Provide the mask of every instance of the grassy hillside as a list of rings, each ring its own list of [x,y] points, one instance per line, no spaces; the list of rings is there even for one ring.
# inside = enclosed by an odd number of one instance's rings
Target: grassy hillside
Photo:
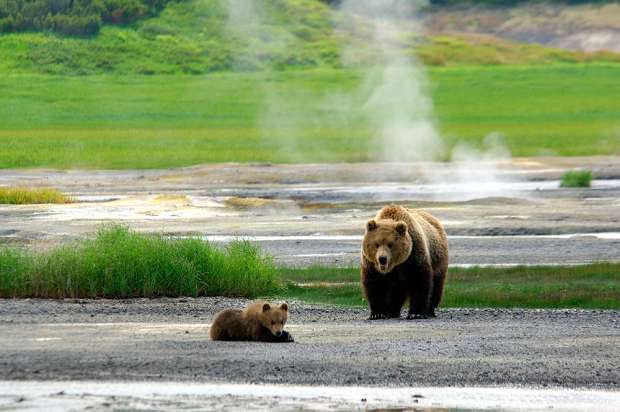
[[[369,34],[364,21],[348,21],[338,12],[318,0],[270,0],[250,2],[257,9],[234,13],[227,5],[234,3],[229,0],[187,0],[171,3],[156,17],[141,20],[125,27],[103,26],[99,34],[91,38],[67,37],[49,33],[25,33],[0,35],[0,73],[39,73],[69,75],[100,74],[201,74],[215,71],[325,67],[339,67],[342,63],[341,55],[345,44],[349,59],[363,63],[376,61],[378,52],[369,45]],[[620,55],[611,53],[586,54],[511,42],[483,36],[442,36],[420,37],[405,31],[398,40],[412,54],[415,50],[424,63],[438,66],[469,64],[495,65],[500,64],[539,64],[594,61],[620,62]]]
[[[318,162],[375,160],[379,155],[372,137],[376,131],[362,108],[366,96],[357,91],[364,78],[359,71],[323,69],[319,70],[260,73],[223,73],[204,76],[101,76],[69,77],[21,75],[0,77],[0,146],[0,167],[24,167],[151,168],[180,166],[208,162],[237,161],[291,162],[304,161]],[[563,155],[620,154],[620,104],[613,90],[620,90],[619,68],[615,65],[557,65],[521,67],[506,66],[437,68],[429,71],[437,123],[449,146],[462,139],[478,146],[488,133],[499,132],[514,155],[556,154]]]

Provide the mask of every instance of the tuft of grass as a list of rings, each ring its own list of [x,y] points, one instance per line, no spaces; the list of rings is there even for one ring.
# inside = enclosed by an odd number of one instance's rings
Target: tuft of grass
[[[565,173],[562,177],[560,186],[570,188],[577,188],[590,187],[592,179],[592,175],[591,171],[583,170],[573,170]]]
[[[8,187],[4,188],[0,187],[0,204],[37,204],[60,203],[70,203],[71,199],[55,189],[49,188],[34,188]]]
[[[557,308],[583,308],[620,309],[620,263],[599,263],[580,266],[526,266],[506,268],[487,267],[461,268],[450,268],[441,307]],[[338,304],[352,306],[366,306],[359,283],[359,268],[336,268],[315,267],[304,269],[279,269],[281,276],[288,284],[283,296],[289,299],[298,299],[310,302]]]
[[[10,248],[0,248],[0,297],[75,298],[114,298],[176,296],[211,296],[215,295],[253,297],[279,290],[280,284],[272,259],[264,255],[258,247],[246,241],[234,241],[224,249],[220,249],[198,238],[172,239],[160,236],[140,234],[121,226],[103,227],[95,237],[67,244],[45,252],[33,252]]]

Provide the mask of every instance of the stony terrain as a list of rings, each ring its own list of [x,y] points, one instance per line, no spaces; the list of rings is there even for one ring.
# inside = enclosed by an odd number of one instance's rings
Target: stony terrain
[[[0,300],[0,380],[176,380],[219,382],[308,384],[316,385],[483,386],[491,385],[618,389],[620,383],[618,349],[620,342],[620,313],[613,311],[573,310],[479,310],[457,309],[442,310],[437,319],[418,321],[396,320],[367,322],[367,310],[291,303],[292,310],[288,329],[297,341],[291,344],[278,344],[213,342],[208,340],[208,328],[214,313],[223,308],[245,305],[244,301],[221,298],[185,298],[127,301],[101,300],[54,301],[42,300]]]

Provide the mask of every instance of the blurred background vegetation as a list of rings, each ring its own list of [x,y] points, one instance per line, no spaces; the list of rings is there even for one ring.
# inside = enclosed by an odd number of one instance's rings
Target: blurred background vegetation
[[[130,24],[142,18],[155,15],[171,0],[1,0],[0,5],[0,33],[31,31],[52,32],[65,35],[82,36],[92,36],[98,33],[103,23],[110,24]]]
[[[342,66],[344,44],[348,53],[355,49],[353,60],[363,66],[377,59],[377,52],[368,40],[370,35],[363,20],[343,21],[343,15],[327,1],[313,0],[254,0],[257,18],[231,25],[227,0],[0,0],[0,42],[0,72],[78,75],[111,73],[120,74],[202,74],[217,71],[249,71],[269,69],[291,69],[325,67],[338,68]],[[545,64],[557,62],[620,62],[620,54],[607,51],[588,52],[555,48],[529,42],[520,42],[504,36],[487,36],[451,28],[455,22],[447,22],[440,33],[434,29],[429,33],[403,32],[397,39],[409,54],[432,66],[520,64]],[[473,3],[483,5],[513,2],[493,1],[433,1],[427,8],[428,13],[443,9],[442,3],[453,5]],[[470,25],[481,25],[489,16],[471,16]],[[517,21],[510,24],[523,26],[527,22]],[[574,19],[565,18],[568,25]]]

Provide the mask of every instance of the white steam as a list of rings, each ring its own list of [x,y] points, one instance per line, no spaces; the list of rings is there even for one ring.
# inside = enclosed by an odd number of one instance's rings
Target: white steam
[[[376,52],[376,64],[368,70],[361,89],[366,98],[363,109],[375,132],[376,140],[371,148],[375,157],[377,148],[381,149],[380,160],[392,162],[407,162],[436,161],[449,156],[452,161],[439,175],[434,171],[425,176],[432,183],[451,184],[458,185],[464,197],[470,198],[501,195],[503,175],[499,166],[510,159],[510,153],[503,143],[500,134],[493,133],[486,137],[480,150],[464,143],[457,144],[450,153],[446,153],[446,146],[436,125],[433,104],[428,88],[429,83],[425,69],[412,52],[412,42],[418,39],[422,27],[420,12],[429,3],[424,0],[387,0],[383,1],[367,0],[345,0],[342,4],[341,31],[354,31],[353,38],[363,36],[367,46]],[[343,52],[343,65],[359,65],[357,44]]]
[[[421,12],[428,4],[428,0],[344,0],[336,13],[334,35],[346,42],[341,54],[343,66],[357,70],[366,67],[360,87],[352,92],[332,92],[323,97],[321,114],[311,118],[297,102],[313,101],[319,97],[300,90],[294,91],[279,86],[276,73],[268,70],[256,86],[263,98],[257,125],[269,141],[278,141],[278,147],[273,147],[288,160],[302,162],[308,160],[305,156],[313,130],[323,127],[370,125],[374,139],[368,145],[368,158],[388,162],[426,162],[453,159],[438,175],[435,168],[424,177],[431,183],[454,184],[472,193],[470,197],[499,196],[503,178],[501,170],[502,163],[510,159],[510,154],[496,133],[486,137],[481,150],[460,142],[449,152],[437,126],[427,73],[422,63],[415,57],[413,44],[421,38]],[[269,29],[268,13],[261,13],[260,0],[224,0],[229,14],[228,29],[246,42],[235,58],[235,69],[244,70],[263,58],[265,49],[272,55],[287,52],[293,43],[287,28]],[[312,152],[329,155],[329,148],[312,146]],[[349,118],[340,120],[339,114]],[[270,64],[260,65],[269,68]]]
[[[433,105],[427,90],[428,82],[424,68],[411,53],[407,43],[413,40],[420,29],[420,22],[417,17],[420,9],[427,5],[426,1],[397,0],[385,1],[361,0],[345,0],[342,4],[343,21],[363,27],[366,34],[367,46],[376,52],[377,65],[368,71],[362,88],[368,95],[364,109],[378,139],[372,147],[381,147],[380,160],[391,161],[416,161],[437,159],[444,149],[442,140],[434,123]],[[345,65],[354,60],[355,50],[344,50],[343,57]]]
[[[410,161],[435,160],[440,156],[444,148],[442,140],[433,120],[433,104],[426,91],[426,79],[423,69],[410,59],[403,57],[386,62],[385,66],[378,69],[379,75],[371,74],[366,81],[371,83],[377,81],[371,94],[364,107],[379,140],[373,147],[381,149],[381,160],[394,161]]]
[[[492,133],[485,137],[482,150],[477,150],[466,144],[460,143],[455,146],[452,151],[452,159],[447,172],[442,179],[443,183],[459,188],[460,193],[458,199],[465,200],[470,199],[496,196],[515,195],[514,191],[510,191],[505,183],[507,178],[503,172],[501,166],[509,163],[511,156],[509,151],[504,144],[501,135],[497,133]]]

